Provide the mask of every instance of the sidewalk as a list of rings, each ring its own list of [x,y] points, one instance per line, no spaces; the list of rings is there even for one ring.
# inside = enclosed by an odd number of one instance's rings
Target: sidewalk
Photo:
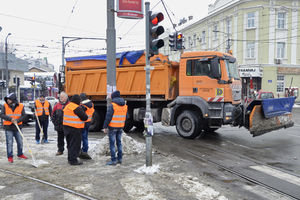
[[[136,141],[124,134],[122,138],[124,155],[122,165],[112,166],[106,166],[105,163],[110,159],[107,136],[97,139],[89,138],[89,145],[90,147],[89,152],[93,159],[90,161],[84,161],[84,164],[80,166],[70,166],[67,162],[67,149],[62,156],[55,156],[56,148],[56,136],[54,132],[49,132],[50,144],[35,144],[33,128],[25,128],[23,131],[38,162],[45,163],[37,168],[31,167],[32,159],[25,160],[27,161],[17,159],[15,155],[13,165],[7,162],[6,154],[5,135],[3,130],[0,130],[0,164],[1,168],[16,172],[40,179],[66,187],[99,199],[151,199],[155,200],[172,199],[216,199],[223,200],[228,199],[219,192],[210,186],[205,175],[201,174],[197,168],[202,166],[193,167],[190,161],[183,160],[171,155],[165,155],[164,153],[153,150],[153,166],[145,168],[145,144]],[[225,187],[218,186],[223,192],[227,193]],[[29,154],[24,144],[24,152],[28,157]],[[16,152],[16,145],[14,141],[14,155]],[[67,195],[72,199],[76,197]]]

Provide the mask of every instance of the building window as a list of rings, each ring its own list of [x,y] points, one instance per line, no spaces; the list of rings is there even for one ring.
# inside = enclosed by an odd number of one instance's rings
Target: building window
[[[280,29],[284,29],[285,28],[286,18],[286,13],[278,13],[278,23],[277,28]]]
[[[202,41],[201,41],[204,45],[206,38],[206,32],[204,31],[202,31]]]
[[[255,13],[253,12],[249,13],[247,15],[247,28],[254,28],[255,26]]]
[[[188,40],[189,48],[193,47],[192,46],[192,39],[189,35]]]
[[[247,54],[247,58],[254,58],[255,52],[255,43],[253,42],[247,42],[247,51],[246,49]]]
[[[214,38],[215,40],[218,39],[218,29],[217,25],[215,25],[213,30],[214,34]]]
[[[193,46],[196,47],[196,45],[197,35],[195,33],[193,36]]]
[[[284,75],[277,75],[277,93],[283,93],[284,91]]]
[[[226,24],[227,34],[230,34],[231,32],[231,20],[229,19],[227,19]]]
[[[285,43],[283,42],[278,42],[277,45],[277,58],[284,58],[285,56]]]

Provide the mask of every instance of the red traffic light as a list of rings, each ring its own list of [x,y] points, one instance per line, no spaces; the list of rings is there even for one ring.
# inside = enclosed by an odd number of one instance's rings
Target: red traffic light
[[[155,13],[151,15],[151,19],[150,19],[152,24],[155,25],[156,25],[160,22],[164,20],[164,15],[163,14],[159,12],[160,13]]]
[[[182,34],[181,33],[177,35],[177,39],[179,40],[182,39]]]

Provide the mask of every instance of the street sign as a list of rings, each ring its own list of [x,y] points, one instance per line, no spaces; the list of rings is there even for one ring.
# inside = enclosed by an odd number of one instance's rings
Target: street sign
[[[121,18],[134,19],[142,19],[143,17],[143,0],[117,0],[117,16]]]

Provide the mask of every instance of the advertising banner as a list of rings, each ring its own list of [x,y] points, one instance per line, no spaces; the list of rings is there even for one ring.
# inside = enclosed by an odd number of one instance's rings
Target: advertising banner
[[[117,16],[121,18],[134,19],[142,19],[143,17],[143,0],[117,0]]]

